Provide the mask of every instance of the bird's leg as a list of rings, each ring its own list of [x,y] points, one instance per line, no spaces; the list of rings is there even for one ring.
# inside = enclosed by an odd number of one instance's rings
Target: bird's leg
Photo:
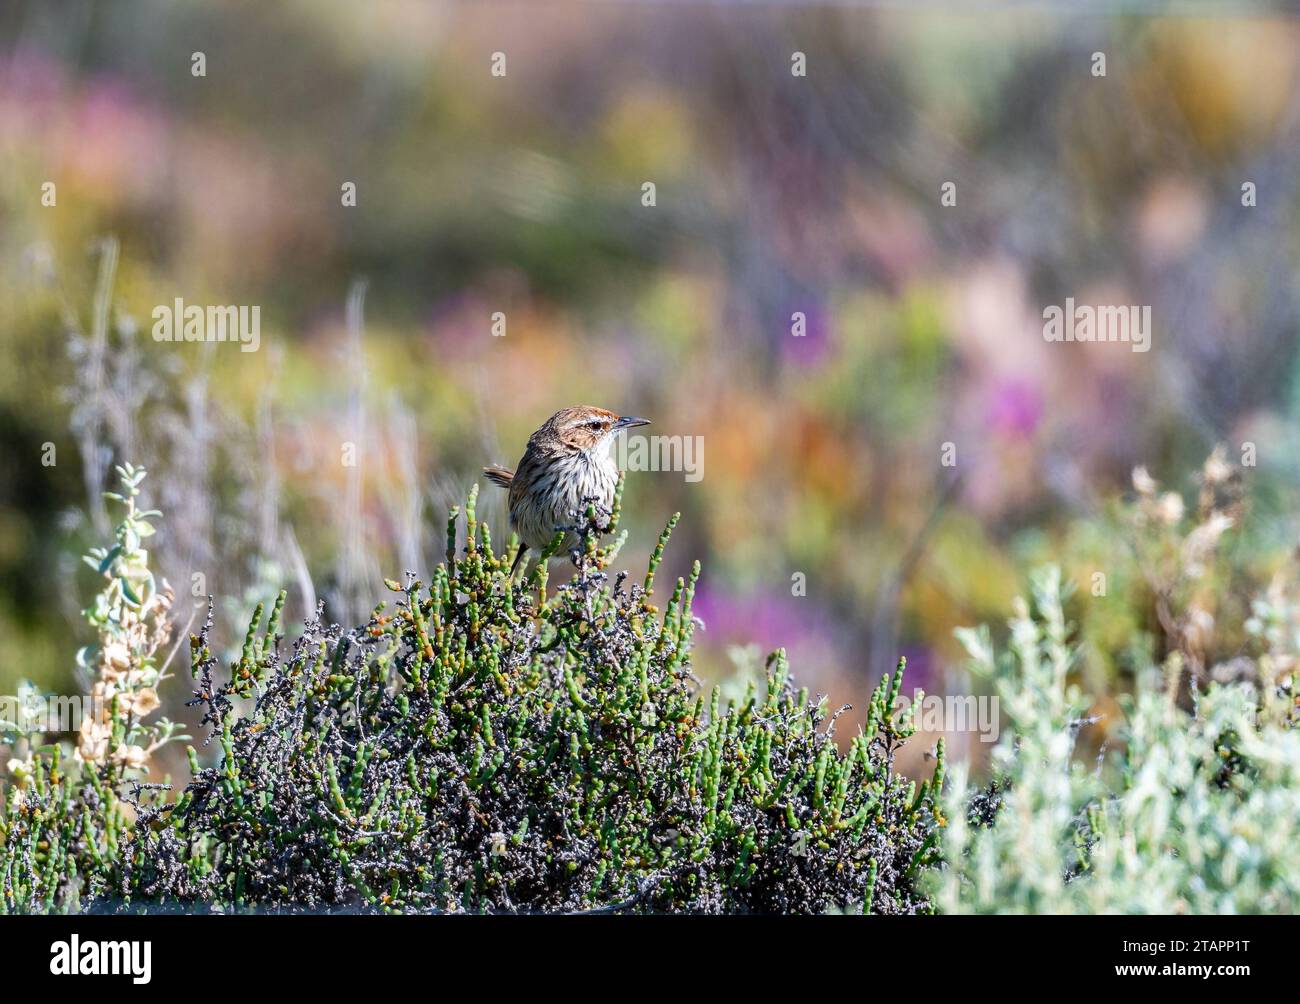
[[[579,574],[577,584],[583,595],[589,621],[594,618],[592,591],[603,575],[592,575],[590,565],[586,557],[588,539],[593,533],[598,534],[604,530],[599,521],[600,516],[605,516],[605,527],[612,518],[612,509],[604,505],[598,496],[585,496],[580,501],[580,508],[570,511],[569,516],[575,522],[570,526],[556,526],[556,532],[575,533],[578,538],[576,546],[570,550],[570,557]],[[593,511],[593,518],[587,518],[588,507]]]
[[[587,506],[593,507],[597,520],[597,529],[603,532],[607,529],[612,521],[613,515],[612,507],[605,505],[599,497],[591,496],[583,499],[584,513]]]

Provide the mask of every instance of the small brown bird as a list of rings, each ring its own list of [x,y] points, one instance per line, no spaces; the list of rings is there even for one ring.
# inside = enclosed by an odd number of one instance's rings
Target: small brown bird
[[[560,527],[573,525],[573,512],[583,510],[590,499],[607,510],[611,508],[619,471],[607,448],[621,430],[649,424],[648,419],[619,416],[604,409],[586,405],[562,409],[550,417],[529,439],[527,448],[515,471],[496,466],[484,467],[484,474],[492,482],[507,489],[511,528],[517,533],[522,543],[511,569],[512,575],[529,547],[541,552],[551,541]],[[576,545],[576,534],[569,533],[564,542],[565,549]]]

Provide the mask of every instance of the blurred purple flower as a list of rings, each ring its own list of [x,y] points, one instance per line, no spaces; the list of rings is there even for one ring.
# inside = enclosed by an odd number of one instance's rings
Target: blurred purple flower
[[[474,292],[462,290],[443,297],[434,304],[429,316],[428,327],[439,344],[446,348],[473,346],[482,336],[490,331],[493,309],[486,304]]]
[[[818,364],[830,353],[830,314],[821,304],[803,301],[789,304],[781,312],[778,333],[783,363],[812,367]],[[791,318],[796,312],[802,312],[805,317],[804,335],[798,337],[792,333],[793,322]]]
[[[994,430],[1013,437],[1028,437],[1034,433],[1043,415],[1043,400],[1038,390],[1021,379],[1012,378],[1003,381],[994,387],[988,413],[988,423]]]
[[[62,65],[41,53],[28,49],[19,49],[7,60],[0,60],[0,91],[4,96],[26,105],[60,98],[65,90],[66,78]]]
[[[809,598],[769,593],[738,596],[707,589],[701,585],[697,590],[693,606],[694,614],[704,622],[705,629],[697,638],[698,643],[720,651],[731,645],[757,645],[763,658],[778,648],[786,649],[796,684],[809,687],[813,692],[837,694],[857,704],[861,701],[854,694],[861,688],[865,668],[854,663],[849,640],[831,612],[817,605]]]
[[[913,693],[918,687],[928,693],[934,690],[937,683],[941,681],[940,669],[935,653],[930,647],[916,644],[901,644],[899,655],[906,658],[907,662],[903,691],[910,701]],[[878,679],[878,674],[873,673],[873,679]],[[888,668],[892,673],[893,667]]]
[[[697,642],[719,649],[732,645],[758,645],[763,657],[778,648],[786,648],[796,684],[852,703],[858,712],[865,712],[871,689],[885,672],[893,672],[895,663],[883,666],[865,666],[861,653],[866,650],[849,634],[835,614],[806,597],[797,597],[776,593],[762,593],[739,596],[708,589],[701,583],[694,598],[693,611],[706,625]],[[909,660],[904,686],[909,699],[916,688],[931,689],[940,678],[934,651],[922,645],[903,645],[898,652]]]
[[[692,608],[705,624],[714,641],[746,641],[755,643],[768,650],[788,646],[794,641],[809,636],[821,637],[834,630],[834,623],[826,612],[821,610],[805,597],[786,597],[770,594],[758,594],[740,597],[708,589],[699,585]]]

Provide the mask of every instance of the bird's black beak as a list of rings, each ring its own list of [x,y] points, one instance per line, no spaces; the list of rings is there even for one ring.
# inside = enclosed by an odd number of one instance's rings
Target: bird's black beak
[[[633,427],[642,426],[651,424],[650,420],[637,417],[625,416],[620,418],[614,423],[613,430],[617,431]]]

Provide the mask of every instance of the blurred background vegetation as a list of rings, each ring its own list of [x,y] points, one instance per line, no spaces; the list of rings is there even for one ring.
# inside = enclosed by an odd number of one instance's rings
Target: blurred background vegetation
[[[178,630],[207,591],[218,596],[217,636],[237,644],[254,602],[289,588],[291,621],[324,598],[331,619],[356,621],[384,594],[379,580],[440,559],[445,514],[491,461],[514,465],[530,432],[558,407],[585,402],[654,419],[653,433],[704,437],[704,479],[664,471],[628,475],[626,564],[638,568],[669,513],[684,512],[664,569],[678,575],[699,557],[700,674],[716,679],[758,664],[757,652],[785,645],[798,681],[862,711],[869,688],[902,652],[928,692],[969,691],[953,627],[1003,618],[1028,569],[1050,558],[1086,587],[1074,602],[1092,688],[1123,690],[1133,644],[1161,648],[1156,602],[1117,507],[1136,464],[1190,498],[1202,460],[1221,442],[1230,462],[1255,443],[1250,524],[1230,542],[1234,564],[1262,581],[1289,561],[1296,534],[1300,125],[1300,25],[1290,17],[1080,16],[1050,9],[964,12],[840,7],[307,2],[6,3],[0,14],[0,694],[24,681],[70,690],[88,583],[75,558],[108,528],[98,496],[116,461],[143,464],[163,520],[152,550],[177,593]],[[1041,310],[1064,301],[1152,305],[1154,348],[1044,343]],[[261,350],[153,341],[150,312],[174,301],[262,306]],[[486,485],[482,507],[505,543],[503,499]],[[167,711],[182,718],[186,681],[173,681]],[[507,337],[490,336],[494,311],[508,315]],[[807,77],[791,75],[792,52],[807,54]],[[1087,591],[1094,572],[1108,575],[1104,598]],[[490,75],[492,53],[506,53],[507,76]],[[341,205],[340,185],[356,183],[357,206]],[[358,466],[341,463],[342,443],[357,443]],[[806,337],[791,336],[794,311],[809,318]],[[942,443],[956,445],[956,467],[940,466]],[[643,182],[657,185],[657,206],[641,205]],[[41,205],[43,183],[57,184],[57,206]],[[1245,181],[1257,185],[1258,206],[1242,207]],[[1094,51],[1107,54],[1106,77],[1092,76]],[[206,54],[206,77],[190,74],[195,51]],[[957,205],[941,206],[941,185],[952,181]]]

